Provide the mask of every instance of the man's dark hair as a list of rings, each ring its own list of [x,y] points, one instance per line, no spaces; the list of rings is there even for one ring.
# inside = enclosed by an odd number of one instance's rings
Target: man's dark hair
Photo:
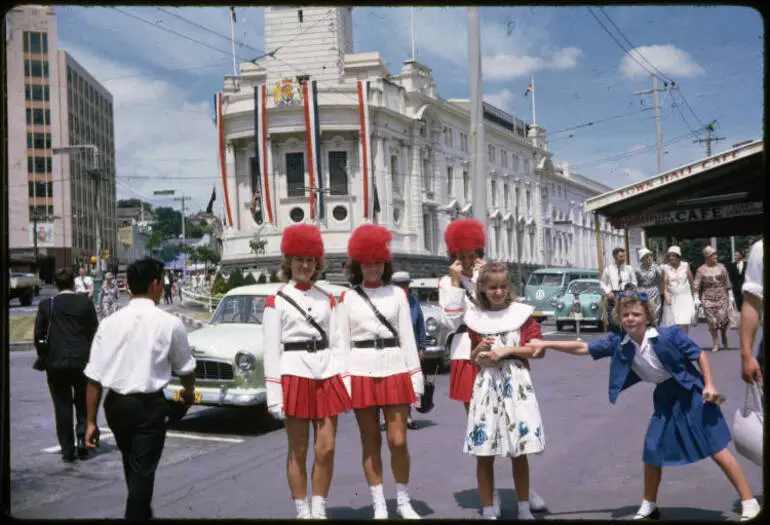
[[[613,257],[615,257],[617,253],[623,252],[624,253],[625,253],[625,249],[621,247],[617,247],[613,249],[612,253]]]
[[[348,281],[351,285],[356,286],[363,283],[363,275],[361,265],[359,262],[349,259],[345,268],[345,274]],[[381,280],[383,284],[390,284],[393,273],[393,267],[392,262],[389,261],[384,263],[384,271]]]
[[[57,270],[54,277],[55,285],[58,290],[73,290],[75,285],[74,281],[75,281],[74,273],[71,268],[66,267],[62,267]]]
[[[129,289],[133,296],[148,294],[150,284],[155,280],[162,283],[164,268],[164,262],[151,258],[145,258],[133,262],[128,267],[126,273],[126,277]]]

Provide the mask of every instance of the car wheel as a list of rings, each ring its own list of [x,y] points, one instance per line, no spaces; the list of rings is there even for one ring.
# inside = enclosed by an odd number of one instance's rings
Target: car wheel
[[[179,402],[175,401],[167,401],[168,413],[169,421],[169,425],[173,425],[181,421],[185,416],[189,409],[189,407]]]
[[[556,322],[556,330],[558,331],[562,331],[564,326],[564,324],[560,322]]]

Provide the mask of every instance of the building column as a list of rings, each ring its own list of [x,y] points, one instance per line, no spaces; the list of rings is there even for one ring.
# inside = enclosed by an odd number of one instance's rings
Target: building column
[[[535,233],[536,237],[535,244],[535,252],[534,256],[535,264],[545,264],[544,241],[543,237],[544,233],[544,221],[542,206],[541,176],[535,172],[535,190],[533,195],[535,206],[535,211],[534,215],[535,219]]]
[[[407,208],[404,219],[409,218],[407,225],[410,232],[415,232],[416,243],[414,253],[424,253],[424,240],[425,232],[423,232],[423,210],[422,201],[423,181],[421,155],[421,147],[418,142],[419,140],[419,133],[415,130],[412,134],[412,138],[410,146],[411,152],[411,160],[407,153],[407,168],[409,187],[409,196],[405,195],[405,199]]]
[[[238,192],[238,188],[236,175],[235,158],[235,144],[231,141],[225,144],[225,175],[230,204],[230,209],[233,221],[232,228],[236,230],[241,230],[242,226],[241,215],[241,211],[243,208],[242,197]]]

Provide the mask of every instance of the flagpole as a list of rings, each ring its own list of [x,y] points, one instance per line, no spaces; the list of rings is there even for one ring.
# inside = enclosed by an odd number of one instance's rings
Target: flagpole
[[[236,18],[235,12],[235,8],[231,7],[231,33],[232,55],[234,76],[238,77],[235,48],[235,34],[234,29]]]
[[[411,43],[412,57],[412,61],[416,60],[415,42],[414,21],[414,7],[411,7]]]
[[[533,126],[536,126],[536,122],[535,101],[535,93],[534,76],[531,77],[531,82],[532,90],[531,88],[532,100],[532,116]]]

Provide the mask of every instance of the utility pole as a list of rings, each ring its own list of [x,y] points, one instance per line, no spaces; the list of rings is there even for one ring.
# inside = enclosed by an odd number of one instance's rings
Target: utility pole
[[[480,35],[480,15],[478,7],[469,7],[467,14],[468,48],[470,79],[470,107],[472,146],[471,165],[471,172],[473,179],[472,205],[474,218],[482,223],[486,231],[487,219],[485,159],[484,144],[482,73]]]
[[[723,137],[712,137],[711,135],[715,130],[715,124],[718,122],[714,119],[711,123],[707,124],[704,128],[706,132],[706,139],[699,139],[693,140],[693,143],[706,143],[707,147],[707,157],[711,157],[712,153],[711,143],[719,141],[726,139]]]
[[[173,197],[173,200],[181,201],[181,216],[182,222],[181,226],[182,238],[182,247],[184,255],[183,272],[183,279],[186,278],[186,268],[187,256],[186,245],[185,202],[192,199],[183,193],[178,197]],[[175,190],[157,190],[152,193],[157,196],[175,195]]]
[[[666,92],[679,89],[675,82],[664,82],[664,87],[659,89],[658,85],[659,79],[656,73],[651,74],[652,80],[652,88],[648,90],[635,91],[633,95],[643,95],[653,93],[653,98],[654,110],[656,125],[657,142],[658,164],[658,173],[664,172],[664,160],[663,139],[660,113],[659,92],[664,91]]]

